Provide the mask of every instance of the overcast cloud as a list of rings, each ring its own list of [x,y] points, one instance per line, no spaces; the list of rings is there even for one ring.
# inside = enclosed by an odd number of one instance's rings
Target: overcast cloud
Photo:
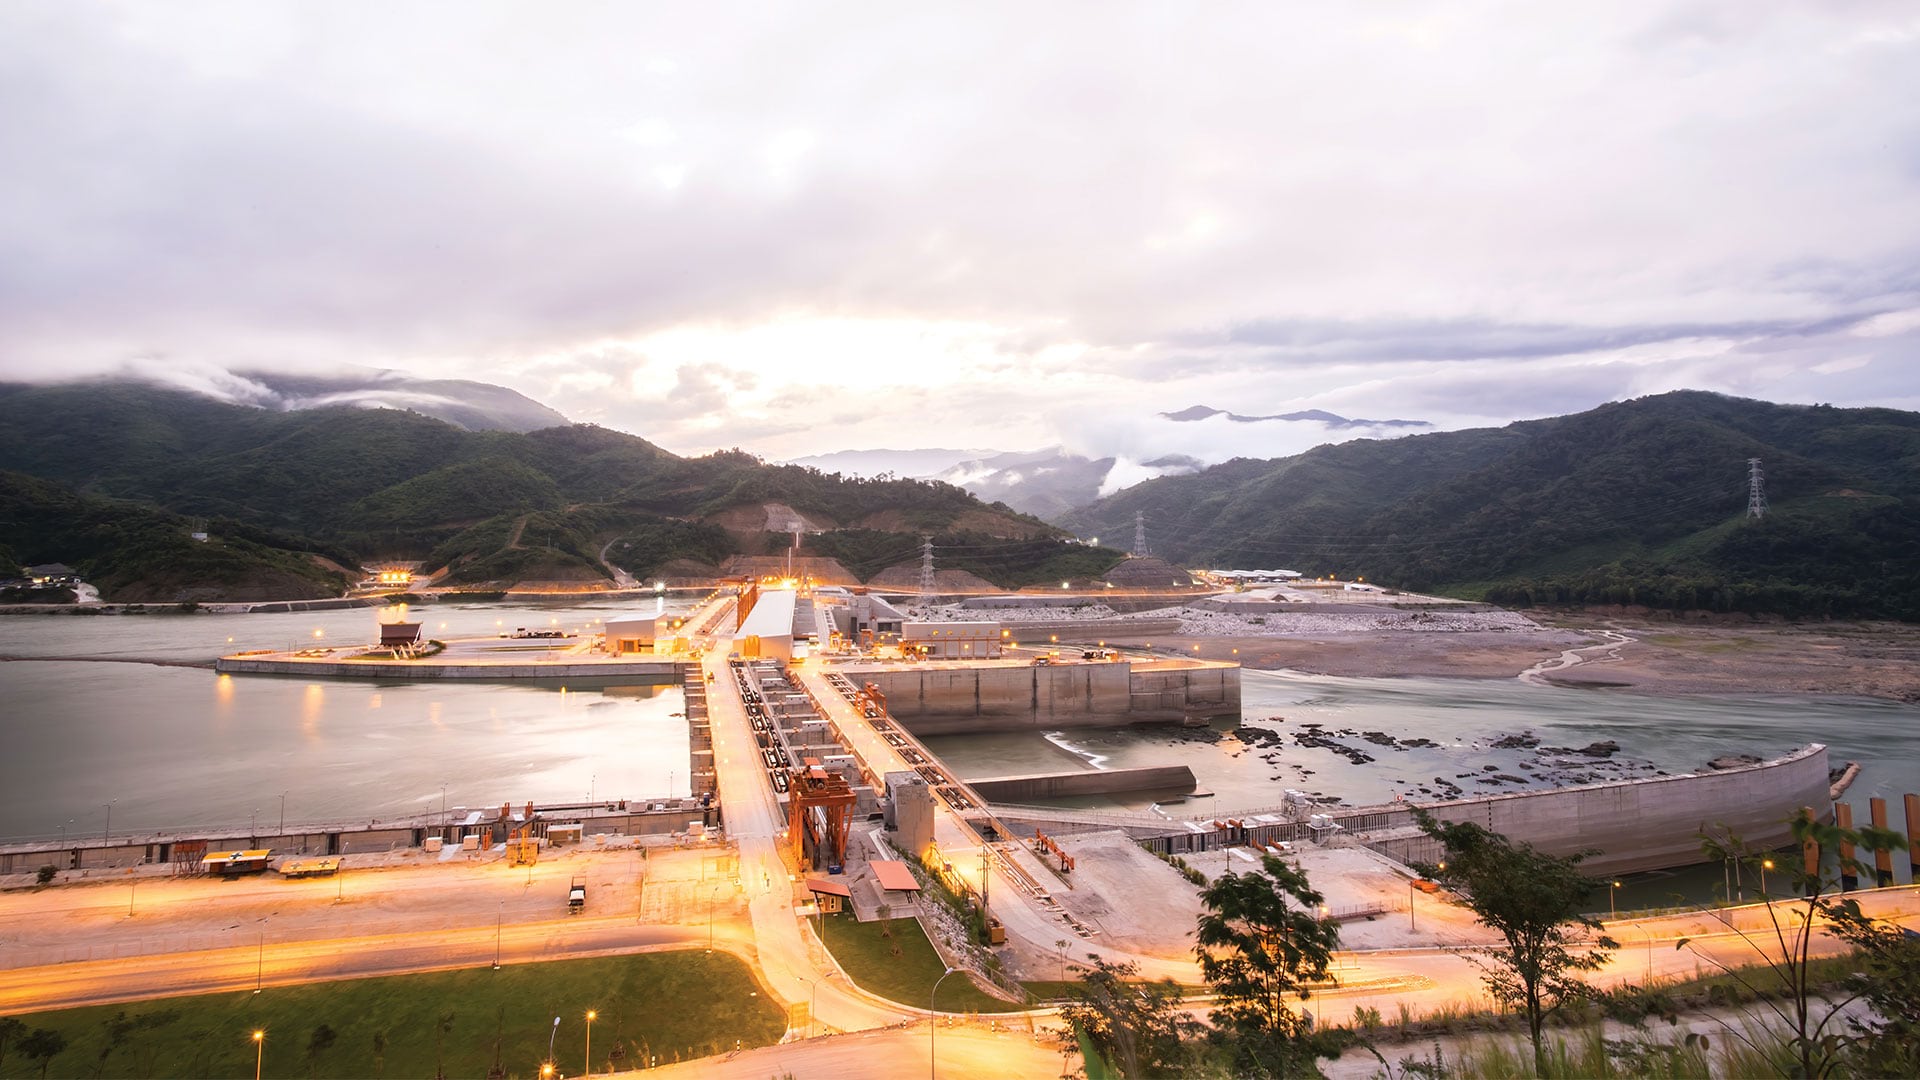
[[[1198,403],[1258,415],[1306,408],[1459,427],[1575,410],[1685,386],[1777,400],[1920,407],[1920,11],[1910,2],[1505,4],[907,5],[84,4],[14,0],[0,14],[0,376],[46,378],[119,370],[323,369],[347,363],[503,383],[579,419],[633,431],[679,452],[738,446],[777,458],[866,446],[1049,446],[1131,458],[1285,453],[1336,435],[1307,426],[1161,422],[1154,414]]]

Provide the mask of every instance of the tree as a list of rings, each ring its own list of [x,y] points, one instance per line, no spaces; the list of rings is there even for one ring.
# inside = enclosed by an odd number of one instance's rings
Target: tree
[[[337,1034],[329,1025],[322,1023],[313,1030],[306,1051],[306,1055],[309,1061],[310,1076],[317,1075],[318,1062],[337,1040]]]
[[[436,1080],[445,1080],[443,1049],[445,1037],[452,1029],[456,1013],[450,1011],[439,1016],[435,1024],[436,1054]]]
[[[59,873],[59,868],[52,864],[47,864],[38,868],[36,872],[36,885],[46,885],[52,882]]]
[[[52,1059],[64,1051],[68,1045],[68,1039],[58,1031],[42,1028],[35,1028],[18,1042],[18,1050],[28,1058],[39,1063],[41,1076],[44,1080]]]
[[[1601,924],[1581,913],[1593,883],[1580,872],[1579,865],[1592,851],[1561,857],[1542,853],[1470,822],[1442,823],[1418,808],[1413,814],[1423,831],[1444,845],[1446,861],[1437,865],[1415,863],[1413,868],[1464,893],[1466,906],[1486,925],[1500,934],[1506,945],[1484,957],[1470,953],[1467,958],[1481,970],[1483,983],[1496,1001],[1525,1014],[1538,1073],[1547,1071],[1542,1032],[1546,1019],[1568,1001],[1595,993],[1577,974],[1599,968],[1618,944],[1604,935],[1587,939],[1584,931],[1601,929]]]
[[[104,1075],[107,1063],[113,1054],[138,1027],[138,1022],[128,1016],[125,1010],[118,1010],[115,1014],[102,1022],[105,1032],[105,1037],[99,1050],[96,1068],[96,1075]]]
[[[1060,1015],[1071,1024],[1067,1045],[1079,1045],[1085,1057],[1098,1059],[1113,1074],[1126,1078],[1183,1075],[1193,1060],[1192,1042],[1203,1027],[1178,1009],[1182,993],[1171,979],[1149,984],[1136,981],[1138,969],[1134,963],[1112,963],[1090,954],[1091,965],[1078,983],[1067,990],[1071,1000],[1060,1008]],[[1089,1076],[1096,1074],[1094,1062],[1089,1060]]]
[[[1224,875],[1200,893],[1205,910],[1198,920],[1195,953],[1218,1005],[1211,1018],[1235,1046],[1237,1069],[1259,1075],[1316,1074],[1315,1058],[1337,1054],[1341,1046],[1332,1038],[1314,1036],[1310,1019],[1290,1009],[1288,999],[1307,999],[1309,982],[1326,979],[1333,949],[1338,945],[1338,924],[1317,914],[1324,897],[1310,887],[1306,875],[1274,855],[1266,855],[1258,872]]]
[[[1920,978],[1920,935],[1896,925],[1878,922],[1862,914],[1856,900],[1844,899],[1829,908],[1832,932],[1855,947],[1860,969],[1853,977],[1853,984],[1872,1012],[1849,1017],[1844,1060],[1856,1076],[1920,1076]]]
[[[15,1017],[0,1017],[0,1065],[4,1064],[5,1056],[8,1045],[14,1042],[26,1033],[27,1028],[24,1022]]]
[[[1710,861],[1737,861],[1757,873],[1765,866],[1799,898],[1765,903],[1766,929],[1757,935],[1733,925],[1733,932],[1762,959],[1758,968],[1733,967],[1708,952],[1693,950],[1767,1005],[1787,1028],[1798,1075],[1811,1078],[1829,1075],[1842,1065],[1843,1052],[1860,1062],[1916,1060],[1913,1036],[1920,1031],[1920,1002],[1912,985],[1912,967],[1900,966],[1920,957],[1901,931],[1881,927],[1862,914],[1855,900],[1830,896],[1830,883],[1821,869],[1807,871],[1800,860],[1787,858],[1777,870],[1766,851],[1757,851],[1722,825],[1702,835],[1702,851]],[[1802,850],[1816,854],[1834,852],[1839,873],[1864,876],[1869,868],[1842,853],[1849,844],[1877,851],[1905,846],[1901,834],[1868,826],[1854,831],[1819,822],[1803,809],[1789,821],[1790,834]],[[1837,1002],[1814,992],[1810,961],[1815,924],[1828,919],[1835,933],[1861,950],[1862,970]],[[1863,996],[1873,1003],[1880,1020],[1850,1021],[1850,1036],[1837,1024],[1849,1004]],[[1762,1050],[1741,1028],[1722,1024],[1731,1036]],[[1911,1070],[1868,1068],[1865,1075],[1912,1075]],[[1782,1000],[1760,990],[1755,981],[1771,978]],[[1692,939],[1681,938],[1675,948],[1689,948]]]

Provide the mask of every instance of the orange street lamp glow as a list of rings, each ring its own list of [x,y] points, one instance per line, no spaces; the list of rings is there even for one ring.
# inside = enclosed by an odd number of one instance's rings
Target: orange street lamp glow
[[[584,1070],[586,1075],[591,1076],[592,1072],[590,1046],[591,1048],[591,1024],[597,1017],[597,1011],[589,1009],[585,1014],[586,1025],[584,1059],[585,1063]]]
[[[250,1035],[256,1046],[256,1080],[260,1080],[264,1041],[264,1030],[255,1029]]]

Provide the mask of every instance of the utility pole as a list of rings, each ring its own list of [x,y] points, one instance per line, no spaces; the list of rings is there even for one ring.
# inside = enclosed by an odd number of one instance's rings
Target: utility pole
[[[1144,522],[1144,513],[1136,510],[1134,540],[1131,554],[1135,557],[1144,557],[1148,555]]]
[[[1761,468],[1761,458],[1748,458],[1749,470],[1749,493],[1747,515],[1749,519],[1764,518],[1768,508],[1764,487],[1764,475]]]

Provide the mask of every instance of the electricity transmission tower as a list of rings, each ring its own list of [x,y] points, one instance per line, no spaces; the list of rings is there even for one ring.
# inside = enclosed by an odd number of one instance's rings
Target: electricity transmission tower
[[[1749,474],[1747,518],[1752,519],[1764,518],[1768,508],[1764,487],[1764,475],[1761,468],[1761,458],[1748,458]]]
[[[1146,541],[1146,533],[1144,523],[1144,512],[1136,511],[1135,529],[1133,545],[1131,554],[1135,557],[1145,557],[1148,553]]]
[[[935,584],[932,535],[923,535],[919,593],[917,603],[923,612],[930,609],[935,601]]]

